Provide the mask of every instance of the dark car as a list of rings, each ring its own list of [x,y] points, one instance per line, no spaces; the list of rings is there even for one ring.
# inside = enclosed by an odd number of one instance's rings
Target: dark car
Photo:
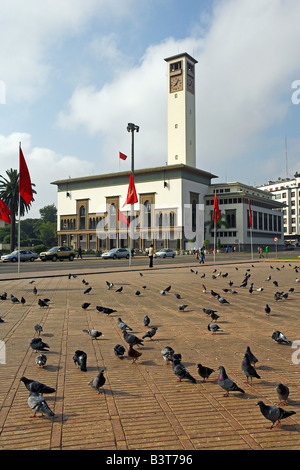
[[[286,245],[285,246],[285,250],[287,250],[291,251],[295,249],[295,246],[290,244]]]

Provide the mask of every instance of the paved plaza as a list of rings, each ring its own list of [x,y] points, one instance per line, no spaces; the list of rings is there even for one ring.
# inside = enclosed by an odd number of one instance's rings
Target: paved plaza
[[[300,450],[300,283],[296,282],[298,261],[273,259],[199,265],[192,258],[185,265],[148,268],[113,268],[106,272],[81,273],[78,261],[77,277],[69,277],[67,272],[52,272],[48,278],[40,274],[20,274],[18,279],[5,275],[0,275],[0,295],[7,291],[7,300],[0,300],[0,337],[3,346],[0,367],[0,450],[45,450],[170,451],[226,450]],[[127,345],[117,324],[118,316],[132,328],[132,333],[140,338],[149,330],[142,322],[146,314],[150,317],[150,326],[159,327],[153,339],[145,338],[143,346],[135,348],[143,354],[134,364],[126,353],[123,359],[116,357],[112,348],[117,344]],[[33,417],[27,402],[28,392],[21,380],[22,375],[56,388],[55,394],[44,395],[55,417]],[[291,391],[287,405],[282,407],[297,412],[272,429],[256,404],[259,399],[270,406],[279,404],[275,389],[278,382],[287,385]],[[197,382],[183,380],[179,383],[171,367],[162,358],[161,349],[168,345],[182,355],[182,362]],[[37,322],[43,329],[41,337],[50,347],[45,368],[38,368],[35,362],[36,352],[28,345],[35,335],[34,326]],[[258,359],[256,369],[261,378],[253,380],[253,385],[246,384],[241,364],[247,345]],[[219,365],[224,366],[229,377],[245,390],[245,394],[230,392],[227,398],[217,381]],[[211,318],[203,312],[203,308],[215,309],[219,315],[218,324],[223,331],[212,334],[207,328]],[[74,365],[73,354],[78,349],[87,353],[87,371],[83,372]],[[106,383],[99,394],[88,384],[103,367]],[[274,330],[280,330],[295,346],[277,345],[271,337]],[[214,372],[204,384],[197,371],[197,363],[213,368]],[[93,340],[83,329],[97,329],[103,333],[99,339]],[[223,295],[230,303],[222,305],[211,294],[211,290]],[[274,300],[274,292],[287,292],[292,288],[287,299]],[[117,311],[108,315],[97,310],[96,306],[109,307]],[[50,298],[49,307],[39,307],[38,298]],[[27,303],[13,303],[10,299],[11,293],[19,299],[23,296]],[[247,287],[240,287],[246,273],[250,274]],[[266,303],[272,308],[269,317],[264,311]],[[91,305],[85,310],[81,307],[84,301]],[[177,308],[182,304],[188,305],[183,312]],[[169,286],[170,290],[164,296],[160,292]],[[89,294],[83,294],[88,286],[93,287]],[[222,291],[231,287],[237,294]],[[254,285],[252,294],[248,288],[252,281]],[[106,281],[115,285],[109,290]],[[122,285],[123,292],[115,292]],[[175,293],[180,293],[181,299],[176,298]]]

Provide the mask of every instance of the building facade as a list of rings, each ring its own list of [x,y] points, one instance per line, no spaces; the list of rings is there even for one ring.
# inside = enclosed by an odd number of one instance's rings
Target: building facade
[[[152,243],[157,250],[163,247],[184,249],[190,244],[198,248],[206,238],[213,244],[212,231],[210,227],[213,195],[215,191],[218,195],[221,211],[226,221],[226,229],[221,226],[218,235],[223,245],[250,246],[250,231],[247,225],[247,206],[249,197],[254,209],[254,226],[252,232],[253,242],[264,245],[270,244],[276,235],[282,242],[282,217],[278,210],[283,205],[266,192],[239,183],[213,184],[213,180],[218,176],[196,168],[196,157],[195,66],[198,62],[188,54],[184,53],[164,59],[167,63],[168,151],[167,164],[159,167],[134,170],[134,179],[138,202],[134,204],[133,213],[128,205],[124,207],[129,181],[130,171],[61,180],[51,183],[57,185],[58,235],[58,243],[93,250],[106,250],[116,247],[131,247],[142,251]],[[135,229],[133,233],[129,231],[128,224]],[[133,238],[133,244],[130,244],[130,234]]]
[[[277,201],[279,201],[284,205],[283,210],[283,216],[284,238],[286,242],[293,243],[300,243],[300,174],[296,173],[293,178],[279,179],[275,182],[271,181],[264,185],[258,188],[271,193],[273,198]]]

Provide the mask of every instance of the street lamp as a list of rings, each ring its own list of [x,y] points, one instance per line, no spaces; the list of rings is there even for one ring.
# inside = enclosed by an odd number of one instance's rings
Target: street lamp
[[[127,131],[132,133],[131,154],[131,170],[132,176],[134,179],[134,131],[139,132],[139,126],[136,125],[132,123],[128,123],[127,127]],[[132,223],[134,215],[134,209],[133,204],[131,204],[130,213],[130,250],[129,261],[129,265],[131,265],[132,253],[133,230],[133,225]]]

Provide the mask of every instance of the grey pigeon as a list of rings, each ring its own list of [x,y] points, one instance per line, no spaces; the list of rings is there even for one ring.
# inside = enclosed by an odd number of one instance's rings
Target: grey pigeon
[[[117,324],[119,328],[121,331],[128,330],[132,331],[132,328],[130,327],[119,317],[117,320]]]
[[[73,357],[73,361],[76,366],[82,371],[86,372],[87,370],[87,355],[84,351],[78,350],[76,350],[74,355]]]
[[[230,304],[225,298],[219,295],[217,296],[219,297],[217,297],[220,304]]]
[[[144,327],[145,325],[146,327],[149,326],[150,322],[150,319],[148,315],[145,315],[144,319],[143,320]]]
[[[36,356],[35,361],[39,368],[40,367],[44,367],[47,361],[47,356],[44,354],[38,354],[40,355]]]
[[[124,340],[129,344],[130,344],[133,346],[138,345],[136,346],[143,345],[143,340],[134,335],[129,333],[125,330],[124,329],[123,334]]]
[[[52,412],[43,396],[39,393],[35,393],[31,392],[28,398],[28,403],[29,407],[33,410],[34,415],[33,413],[32,417],[35,417],[37,412],[41,413],[41,416],[48,415],[46,416],[53,417],[54,413]]]
[[[49,305],[42,299],[38,299],[38,305],[41,307],[49,307]]]
[[[114,346],[114,352],[115,356],[119,357],[121,359],[123,358],[126,351],[123,345],[118,344]]]
[[[212,309],[202,308],[203,312],[208,315],[212,315],[210,314],[215,313],[218,311]]]
[[[100,394],[100,388],[103,387],[106,381],[104,374],[104,370],[102,368],[99,373],[94,379],[90,381],[88,385],[92,386],[92,387],[98,391],[98,394]]]
[[[176,358],[173,362],[173,371],[174,373],[178,378],[179,383],[182,379],[187,379],[193,382],[194,383],[196,383],[196,379],[192,376],[182,363],[177,359]]]
[[[250,362],[251,365],[255,367],[255,366],[258,361],[257,357],[253,354],[249,346],[247,346],[245,354],[247,354],[249,358]]]
[[[40,335],[43,330],[42,326],[40,324],[36,324],[34,327],[35,331],[36,332],[39,337]]]
[[[289,395],[289,388],[281,383],[279,383],[276,388],[276,393],[279,400],[279,405],[283,404],[287,405],[287,399]]]
[[[204,366],[200,363],[197,366],[198,370],[198,374],[203,378],[202,382],[205,382],[214,371],[215,370],[208,367]]]
[[[181,295],[177,293],[173,294],[175,295],[177,299],[181,299]]]
[[[223,366],[219,366],[219,370],[218,383],[225,391],[224,397],[225,397],[229,396],[229,392],[238,392],[245,393],[244,390],[239,387],[238,386],[235,382],[228,377],[225,369]]]
[[[102,336],[102,332],[99,331],[95,329],[83,329],[82,331],[88,334],[89,334],[89,335],[92,339],[96,339]]]
[[[20,381],[22,381],[29,392],[44,394],[51,394],[55,392],[55,388],[51,387],[48,386],[38,381],[26,378],[24,375],[23,377],[21,377]]]
[[[38,351],[48,351],[50,348],[48,344],[44,342],[38,337],[37,338],[33,338],[30,343],[30,347],[37,352]]]
[[[281,420],[285,419],[295,414],[296,414],[296,412],[291,410],[292,411],[288,411],[283,409],[279,407],[266,405],[261,400],[256,403],[260,408],[260,410],[264,417],[268,420],[272,422],[272,425],[268,427],[268,429],[272,429],[274,427],[275,423],[280,424]]]
[[[184,304],[182,305],[181,305],[178,307],[179,311],[183,311],[189,306]]]
[[[278,344],[285,344],[290,345],[291,343],[286,337],[283,333],[277,330],[278,331],[274,331],[272,335],[272,339]]]
[[[174,351],[171,347],[167,346],[161,350],[161,355],[162,353],[163,359],[167,362],[165,363],[169,364],[169,362],[173,360]]]
[[[253,378],[257,378],[259,379],[261,378],[258,374],[253,366],[251,365],[249,357],[247,354],[245,354],[242,361],[242,365],[241,367],[243,372],[246,377],[246,383],[249,383],[249,377],[251,381],[250,383],[252,386],[252,382]]]
[[[153,337],[156,333],[158,328],[154,326],[148,330],[142,337],[142,339],[149,338],[150,338],[151,341]]]
[[[208,331],[211,331],[213,335],[214,334],[218,331],[223,331],[216,323],[213,322],[209,323],[207,329],[208,327]]]

